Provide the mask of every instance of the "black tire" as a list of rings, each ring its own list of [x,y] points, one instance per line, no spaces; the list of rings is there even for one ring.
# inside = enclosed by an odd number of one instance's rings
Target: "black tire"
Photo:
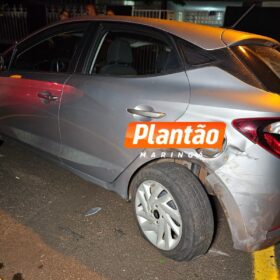
[[[136,218],[138,226],[143,236],[145,236],[138,222],[136,214],[135,205],[136,193],[139,186],[146,180],[152,180],[158,182],[166,188],[173,197],[179,209],[182,221],[182,233],[181,238],[177,246],[173,249],[168,251],[159,249],[163,255],[172,259],[180,261],[183,260],[190,260],[198,256],[205,254],[209,248],[213,237],[214,229],[214,222],[212,208],[207,194],[198,179],[184,166],[170,162],[163,162],[148,166],[139,171],[133,179],[131,183],[132,191],[132,201],[134,214]]]

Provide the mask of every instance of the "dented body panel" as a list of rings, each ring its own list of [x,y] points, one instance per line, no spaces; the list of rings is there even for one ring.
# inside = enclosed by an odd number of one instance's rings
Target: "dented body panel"
[[[280,222],[280,160],[249,140],[231,126],[232,120],[240,118],[261,117],[279,117],[280,107],[280,95],[263,91],[244,83],[219,69],[210,69],[205,68],[188,72],[188,76],[191,86],[191,99],[187,112],[177,121],[206,121],[224,121],[227,125],[226,136],[227,144],[223,153],[216,158],[204,159],[202,164],[208,171],[205,183],[218,198],[225,212],[231,231],[235,248],[240,250],[251,251],[262,248],[280,240],[279,230]],[[213,82],[214,75],[221,77]]]

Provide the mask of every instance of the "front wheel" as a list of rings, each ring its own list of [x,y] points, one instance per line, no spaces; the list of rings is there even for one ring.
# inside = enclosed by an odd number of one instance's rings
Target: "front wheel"
[[[177,260],[190,260],[197,256],[204,254],[208,249],[212,241],[214,226],[212,209],[207,195],[204,189],[198,180],[186,167],[176,164],[168,162],[163,162],[146,167],[139,171],[137,175],[132,179],[131,186],[133,189],[132,199],[135,216],[139,227],[144,237],[167,257]]]

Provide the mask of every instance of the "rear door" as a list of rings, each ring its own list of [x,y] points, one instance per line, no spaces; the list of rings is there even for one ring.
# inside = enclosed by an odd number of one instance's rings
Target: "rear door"
[[[71,23],[59,25],[45,30],[29,38],[15,48],[12,62],[8,71],[2,72],[0,76],[0,131],[9,136],[57,156],[60,149],[60,139],[58,123],[58,112],[65,81],[69,78],[69,73],[74,69],[77,58],[78,57],[88,23]]]
[[[60,126],[62,138],[62,161],[72,167],[106,182],[111,182],[139,155],[140,150],[124,148],[125,133],[129,123],[135,121],[174,121],[186,111],[190,95],[188,80],[175,45],[168,34],[153,29],[127,24],[112,23],[102,25],[83,73],[72,75],[66,85],[76,89],[76,97],[71,99],[65,91],[62,98],[60,113]],[[155,113],[155,118],[144,117],[140,111],[147,111],[161,112],[166,115],[159,119]]]

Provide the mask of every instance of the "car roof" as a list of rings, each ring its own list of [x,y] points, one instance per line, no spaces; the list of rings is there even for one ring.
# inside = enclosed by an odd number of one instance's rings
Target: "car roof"
[[[129,23],[151,27],[167,32],[190,42],[204,49],[211,50],[222,48],[226,46],[234,45],[244,41],[252,40],[256,40],[269,41],[275,44],[279,44],[276,40],[263,36],[229,29],[197,24],[186,22],[181,22],[170,20],[166,20],[150,18],[139,17],[125,16],[96,16],[94,17],[84,16],[80,17],[74,18],[68,21],[94,21],[126,23]]]
[[[77,22],[92,21],[105,22],[128,23],[150,27],[152,27],[167,32],[185,40],[206,50],[213,50],[223,48],[227,46],[242,44],[242,42],[254,41],[255,42],[269,42],[273,44],[279,45],[278,41],[271,38],[255,34],[238,31],[230,29],[197,24],[186,22],[150,18],[127,16],[109,16],[99,15],[97,16],[87,16],[75,17],[64,21],[60,21],[44,27],[29,35],[17,43],[18,44],[24,41],[34,35],[53,26],[61,25],[66,23]],[[14,47],[12,47],[5,51],[7,52]]]

